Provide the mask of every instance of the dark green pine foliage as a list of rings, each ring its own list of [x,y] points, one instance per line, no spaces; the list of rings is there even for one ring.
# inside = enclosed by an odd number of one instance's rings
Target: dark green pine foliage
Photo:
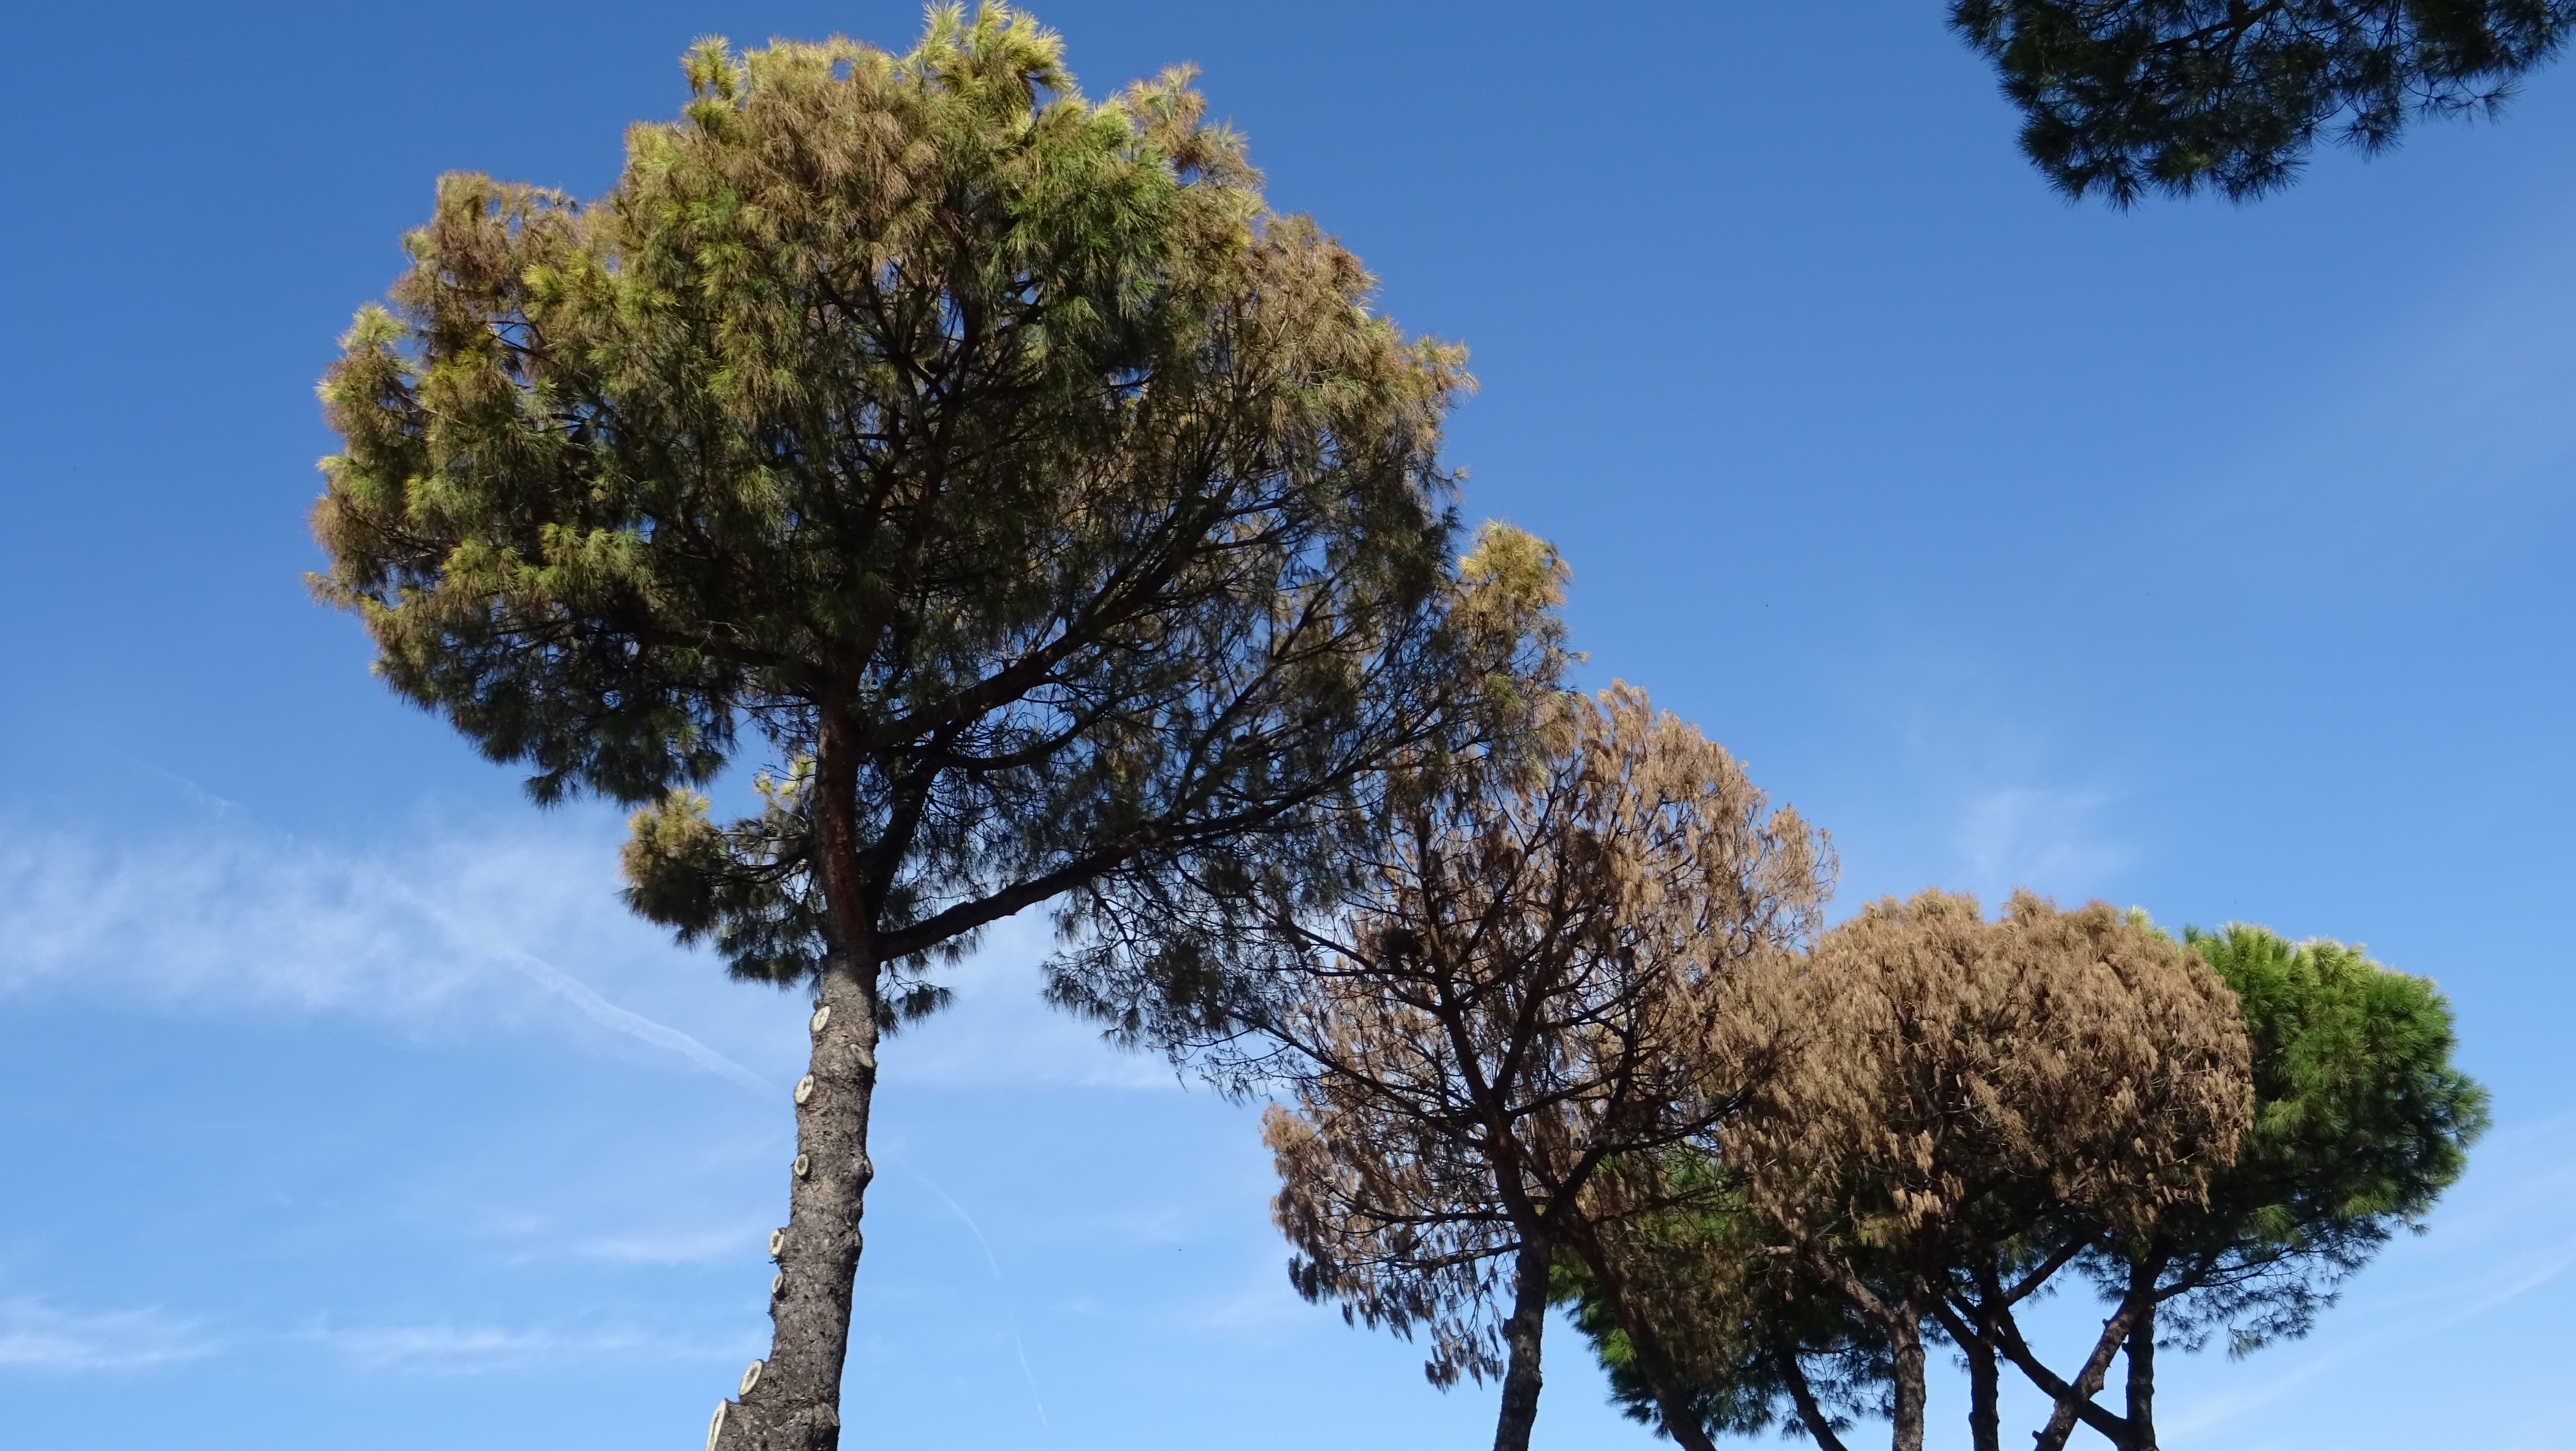
[[[1675,1183],[1696,1188],[1691,1206],[1627,1228],[1620,1250],[1629,1267],[1630,1293],[1652,1307],[1669,1355],[1681,1370],[1681,1401],[1702,1437],[1804,1434],[1825,1451],[1846,1451],[1841,1438],[1858,1417],[1887,1417],[1893,1373],[1887,1338],[1772,1243],[1763,1218],[1749,1207],[1713,1161],[1684,1159],[1675,1163]],[[1664,1405],[1642,1371],[1615,1309],[1593,1277],[1567,1262],[1554,1275],[1555,1300],[1566,1306],[1609,1377],[1613,1400],[1626,1416],[1674,1440]],[[1898,1278],[1891,1263],[1871,1275],[1893,1296]]]
[[[2235,201],[2256,198],[2292,183],[2321,135],[2369,155],[2396,145],[2411,118],[2492,116],[2522,76],[2555,55],[2576,19],[2576,0],[1952,0],[1951,26],[1996,66],[2005,95],[2025,114],[2020,145],[2055,186],[2074,198],[2098,194],[2122,208],[2150,191],[2185,197],[2207,187]]]
[[[946,14],[922,50],[900,58],[847,42],[692,54],[687,118],[633,129],[626,177],[598,204],[468,174],[447,177],[390,309],[363,313],[322,393],[345,444],[313,522],[333,562],[316,591],[364,617],[394,689],[444,714],[495,760],[527,762],[538,802],[586,791],[655,807],[628,850],[639,911],[715,940],[743,975],[789,982],[818,971],[824,933],[812,835],[818,803],[851,804],[880,958],[911,957],[1099,873],[1267,823],[1418,735],[1470,642],[1440,632],[1455,527],[1436,453],[1441,415],[1466,382],[1458,349],[1408,341],[1366,307],[1371,279],[1304,219],[1268,217],[1234,134],[1204,123],[1184,72],[1096,105],[1072,93],[1051,36],[996,10],[970,27]],[[747,731],[777,767],[763,812],[725,831],[691,824],[703,801],[673,789],[705,783],[743,751]]]
[[[2324,939],[2294,944],[2260,927],[2232,925],[2216,933],[2186,929],[2185,940],[2235,990],[2255,1049],[2256,1120],[2233,1165],[2213,1176],[2207,1208],[2170,1217],[2153,1240],[2116,1255],[2105,1279],[2125,1283],[2129,1266],[2151,1259],[2162,1264],[2158,1294],[2163,1332],[2190,1343],[2223,1328],[2234,1354],[2307,1332],[2341,1280],[2366,1263],[2400,1228],[2415,1228],[2466,1166],[2467,1148],[2489,1123],[2487,1093],[2451,1061],[2456,1045],[2452,1009],[2429,980],[2387,969],[2351,946]]]
[[[2400,1229],[2422,1230],[2425,1215],[2466,1167],[2468,1146],[2488,1127],[2488,1094],[2452,1062],[2456,1044],[2452,1010],[2431,981],[2385,968],[2354,947],[2323,938],[2295,944],[2261,927],[2236,924],[2215,933],[2186,928],[2185,941],[2235,992],[2253,1051],[2255,1116],[2233,1162],[2210,1175],[2207,1200],[2161,1217],[2143,1236],[2100,1231],[2099,1247],[2082,1261],[2113,1312],[2090,1364],[2103,1367],[2116,1343],[2126,1364],[2125,1407],[2114,1414],[2051,1375],[2031,1377],[2060,1400],[2039,1451],[2065,1446],[2078,1419],[2122,1447],[2155,1448],[2155,1359],[2160,1348],[2198,1349],[2223,1332],[2232,1355],[2305,1334],[2335,1299],[2338,1285],[2365,1265]]]

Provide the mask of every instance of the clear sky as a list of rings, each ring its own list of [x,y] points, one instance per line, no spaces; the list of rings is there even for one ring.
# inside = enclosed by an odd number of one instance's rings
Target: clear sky
[[[2246,920],[2354,941],[2445,986],[2499,1123],[2424,1238],[2395,1246],[2305,1344],[2167,1364],[2167,1441],[2204,1448],[2559,1447],[2575,1240],[2576,1091],[2565,924],[2576,806],[2569,753],[2576,441],[2576,64],[2540,74],[2501,126],[2436,126],[2375,163],[2327,152],[2296,191],[2255,206],[2068,207],[2019,160],[1989,75],[1941,29],[1942,1],[1666,6],[1056,4],[1041,7],[1093,95],[1182,59],[1248,135],[1280,209],[1310,211],[1367,259],[1402,324],[1469,343],[1483,386],[1452,429],[1471,517],[1503,515],[1564,547],[1590,679],[1634,681],[1738,751],[1764,785],[1834,831],[1845,868],[1838,908],[1929,885],[2141,904],[2169,924]],[[103,1],[18,11],[0,250],[0,1438],[76,1448],[695,1448],[709,1411],[766,1341],[764,1236],[782,1213],[803,1010],[626,920],[613,898],[616,812],[526,807],[515,779],[369,679],[361,631],[304,599],[313,459],[332,448],[310,391],[351,311],[386,287],[442,169],[477,169],[596,195],[614,179],[626,122],[675,112],[689,40],[845,33],[900,48],[919,25],[910,3],[169,7]],[[1415,1351],[1292,1295],[1251,1107],[1225,1104],[1037,1004],[1038,928],[1022,923],[962,972],[957,1008],[889,1045],[848,1406],[852,1447],[1260,1448],[1473,1445],[1490,1436],[1491,1393],[1427,1389]],[[1560,1329],[1538,1432],[1549,1451],[1644,1445]],[[1965,1445],[1956,1377],[1944,1378],[1934,1444]]]

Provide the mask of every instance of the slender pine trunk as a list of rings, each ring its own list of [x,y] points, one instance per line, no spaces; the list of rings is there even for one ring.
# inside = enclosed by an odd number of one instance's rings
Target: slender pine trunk
[[[2149,1271],[2142,1287],[2138,1281],[2139,1271],[2133,1269],[2131,1293],[2141,1301],[2141,1308],[2127,1340],[2127,1419],[2131,1438],[2125,1451],[2158,1451],[2153,1419],[2153,1388],[2156,1329],[2155,1276]]]
[[[1507,1358],[1494,1451],[1528,1451],[1542,1388],[1541,1354],[1548,1300],[1550,1252],[1543,1240],[1526,1238],[1516,1258],[1514,1306],[1505,1326]]]
[[[1676,1371],[1652,1329],[1628,1328],[1632,1351],[1656,1401],[1661,1424],[1672,1440],[1687,1451],[1716,1451],[1715,1445],[1681,1389]]]
[[[2079,1405],[2088,1405],[2103,1386],[2111,1360],[2120,1349],[2137,1317],[2137,1306],[2133,1298],[2124,1298],[2112,1316],[2108,1318],[2093,1350],[2064,1394],[2055,1397],[2050,1418],[2041,1431],[2034,1433],[2034,1451],[2064,1451],[2079,1420]]]
[[[1922,1451],[1925,1435],[1926,1389],[1926,1366],[1919,1314],[1909,1308],[1899,1312],[1891,1329],[1893,1371],[1891,1451]]]
[[[874,900],[862,877],[856,830],[856,758],[841,711],[827,704],[816,749],[815,858],[824,893],[829,950],[812,1017],[809,1072],[793,1090],[798,1150],[789,1167],[789,1219],[768,1241],[778,1269],[772,1283],[773,1340],[770,1355],[747,1369],[735,1399],[720,1404],[707,1436],[708,1451],[836,1451],[840,1428],[838,1407],[849,1338],[865,1191],[874,1175],[866,1137],[876,1081],[882,963],[878,957]]]
[[[1968,1415],[1973,1451],[2001,1451],[1999,1411],[1999,1368],[1990,1335],[1962,1339],[1961,1347],[1967,1361],[1970,1381],[1970,1407]]]
[[[1801,1420],[1821,1451],[1847,1451],[1804,1374],[1796,1349],[1785,1344],[1772,1348],[1775,1366],[1789,1390]]]
[[[1960,1348],[1969,1372],[1971,1397],[1968,1416],[1973,1451],[2001,1451],[1999,1423],[1999,1380],[1997,1322],[2003,1312],[1992,1303],[1960,1305],[1936,1299],[1933,1310],[1943,1329]]]
[[[707,1443],[712,1451],[835,1451],[839,1433],[838,1402],[849,1337],[855,1276],[863,1245],[859,1222],[873,1169],[865,1142],[876,1075],[878,967],[850,970],[842,959],[827,971],[814,1015],[810,1074],[796,1086],[797,1156],[790,1165],[789,1222],[769,1240],[778,1269],[770,1302],[774,1327],[771,1354],[747,1372],[737,1400],[721,1405]]]

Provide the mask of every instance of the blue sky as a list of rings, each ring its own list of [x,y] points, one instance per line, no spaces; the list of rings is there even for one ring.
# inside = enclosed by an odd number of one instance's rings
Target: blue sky
[[[1471,516],[1500,515],[1560,542],[1576,570],[1571,616],[1595,683],[1624,677],[1704,726],[1837,838],[1844,910],[1925,884],[2143,904],[2168,923],[2245,919],[2353,940],[2448,990],[2499,1123],[2425,1237],[2395,1246],[2307,1343],[2166,1365],[2167,1439],[2209,1448],[2569,1445],[2552,1406],[2576,1236],[2576,1084],[2563,905],[2576,846],[2569,754],[2576,368],[2576,67],[2541,73],[2501,125],[2435,127],[2375,163],[2328,152],[2294,192],[2250,208],[2155,203],[2127,216],[2060,203],[2011,150],[2012,117],[1928,0],[1837,6],[1045,5],[1091,92],[1191,59],[1289,210],[1309,210],[1371,263],[1400,322],[1470,344],[1483,386],[1452,429]],[[595,195],[615,177],[623,124],[677,109],[679,52],[698,34],[912,36],[910,4],[48,7],[19,16],[9,216],[0,251],[0,1404],[25,1444],[93,1447],[696,1447],[708,1411],[765,1342],[763,1237],[781,1212],[802,1009],[673,948],[614,903],[614,811],[527,808],[514,779],[369,680],[360,631],[303,598],[313,459],[332,447],[309,391],[349,313],[388,284],[440,170],[479,169]],[[1472,1444],[1491,1433],[1489,1396],[1428,1390],[1409,1349],[1293,1297],[1252,1114],[1103,1046],[1035,1001],[1036,926],[1006,930],[960,975],[958,1008],[889,1047],[848,1411],[875,1440],[968,1448]],[[1538,1435],[1549,1449],[1646,1445],[1560,1332]],[[1965,1444],[1946,1383],[1935,1444]]]

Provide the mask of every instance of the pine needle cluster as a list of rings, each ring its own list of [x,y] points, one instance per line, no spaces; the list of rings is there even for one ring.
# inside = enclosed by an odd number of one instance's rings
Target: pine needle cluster
[[[2096,194],[2123,209],[2150,192],[2185,197],[2205,188],[2241,202],[2290,185],[2320,137],[2370,155],[2394,147],[2414,118],[2492,117],[2509,99],[2519,78],[2556,55],[2576,23],[2572,0],[1952,0],[1951,27],[1996,65],[2004,93],[2024,115],[2021,148],[2056,187],[2074,199]]]

